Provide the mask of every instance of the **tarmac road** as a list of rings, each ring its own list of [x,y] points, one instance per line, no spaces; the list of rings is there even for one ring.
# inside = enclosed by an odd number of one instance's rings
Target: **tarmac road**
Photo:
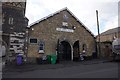
[[[2,76],[5,78],[118,78],[118,63],[114,62],[105,62],[107,63],[102,63],[96,64],[86,65],[82,64],[70,66],[60,68],[42,69],[39,68],[35,70],[27,72],[14,72],[6,73]],[[55,64],[54,66],[56,66]]]

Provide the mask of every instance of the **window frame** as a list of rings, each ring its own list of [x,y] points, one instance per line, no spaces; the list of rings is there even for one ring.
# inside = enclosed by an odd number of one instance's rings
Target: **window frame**
[[[13,25],[13,17],[9,17],[8,23],[11,25]]]
[[[45,45],[44,41],[40,41],[39,44],[39,48],[38,53],[41,54],[41,53],[44,54],[45,52]],[[41,48],[43,49],[40,49]]]

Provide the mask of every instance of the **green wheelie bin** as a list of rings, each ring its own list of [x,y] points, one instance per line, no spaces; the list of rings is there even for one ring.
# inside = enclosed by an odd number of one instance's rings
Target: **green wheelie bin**
[[[51,64],[56,64],[57,57],[54,53],[52,56],[51,54]]]
[[[47,59],[49,64],[51,63],[51,55],[47,55]]]

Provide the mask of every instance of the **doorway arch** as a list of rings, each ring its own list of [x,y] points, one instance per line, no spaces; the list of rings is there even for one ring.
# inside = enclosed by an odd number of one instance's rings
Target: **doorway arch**
[[[58,56],[57,56],[60,62],[61,61],[66,61],[71,60],[71,46],[69,42],[67,41],[61,41],[59,44]]]
[[[79,61],[79,40],[77,40],[73,45],[73,61]]]

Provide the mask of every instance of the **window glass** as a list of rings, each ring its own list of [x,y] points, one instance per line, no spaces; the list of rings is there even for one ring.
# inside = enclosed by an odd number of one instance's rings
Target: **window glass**
[[[44,42],[40,42],[39,45],[39,53],[44,53]]]
[[[13,24],[13,18],[11,16],[9,19],[9,24]]]
[[[87,50],[87,48],[86,44],[83,44],[83,50]]]

